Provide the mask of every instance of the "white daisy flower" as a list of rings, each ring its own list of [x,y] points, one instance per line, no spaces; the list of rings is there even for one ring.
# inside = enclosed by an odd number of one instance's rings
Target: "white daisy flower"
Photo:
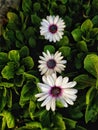
[[[57,110],[56,109],[56,102],[57,100],[61,102],[64,107],[68,107],[68,104],[73,105],[75,100],[76,100],[77,96],[76,97],[77,89],[72,88],[76,85],[76,81],[67,82],[69,81],[69,78],[68,77],[64,77],[64,78],[61,76],[57,77],[56,74],[53,73],[52,75],[43,76],[42,81],[43,79],[43,83],[38,83],[39,88],[41,89],[41,93],[36,94],[35,97],[38,98],[37,101],[43,101],[41,105],[41,107],[42,107],[46,106],[46,110],[50,110],[51,109],[53,111]]]
[[[61,52],[58,52],[58,51],[54,54],[50,54],[50,53],[47,49],[47,53],[43,52],[43,54],[42,52],[43,56],[39,56],[40,60],[38,62],[40,63],[39,67],[38,65],[39,71],[41,71],[41,75],[46,74],[46,75],[51,74],[56,72],[61,73],[61,71],[63,71],[66,66],[64,64],[68,63],[67,62],[66,60],[62,60],[63,58],[63,56],[61,56]]]
[[[48,16],[47,15],[46,19],[42,19],[40,30],[40,34],[46,37],[44,38],[48,40],[51,42],[54,41],[52,42],[60,41],[60,38],[61,40],[63,33],[64,35],[64,28],[66,27],[64,22],[61,18],[60,19],[58,15],[56,16],[50,16],[52,15]]]

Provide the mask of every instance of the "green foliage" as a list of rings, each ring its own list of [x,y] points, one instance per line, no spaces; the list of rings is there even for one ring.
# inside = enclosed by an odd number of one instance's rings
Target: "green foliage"
[[[77,28],[72,31],[72,35],[75,41],[80,41],[81,39],[82,32],[80,28]]]
[[[55,47],[51,45],[45,45],[44,48],[44,52],[47,52],[47,50],[51,53],[55,53]]]
[[[71,49],[72,48],[65,46],[63,46],[59,48],[59,51],[63,53],[62,54],[66,57],[70,55]]]
[[[95,54],[90,54],[86,56],[84,60],[84,68],[91,74],[95,77],[97,78],[98,76],[98,56]]]
[[[31,0],[23,0],[22,4],[22,8],[25,14],[26,12],[28,14],[31,10],[32,3]]]
[[[12,62],[8,62],[6,66],[3,68],[1,73],[3,77],[4,78],[8,80],[12,78],[14,78],[14,70],[15,72],[14,67],[14,63]]]
[[[79,89],[83,89],[87,87],[95,86],[96,84],[96,80],[92,77],[91,77],[86,74],[83,74],[79,75],[73,79],[77,82],[77,88]],[[85,84],[85,85],[84,86],[84,84]]]
[[[16,63],[20,60],[20,56],[18,51],[16,50],[11,50],[8,54],[8,59],[13,62],[17,62]]]
[[[1,19],[1,13],[4,12],[3,17],[3,23],[0,23],[0,130],[7,130],[11,129],[16,130],[76,130],[86,130],[85,126],[89,130],[89,124],[90,122],[93,126],[95,121],[98,121],[98,0],[87,1],[77,0],[37,0],[21,0],[20,4],[18,9],[13,8],[12,5],[8,9],[4,11],[0,11],[0,21]],[[73,106],[70,105],[68,108],[64,108],[62,104],[59,101],[56,103],[57,107],[55,112],[50,111],[46,111],[45,107],[41,108],[40,103],[36,102],[35,94],[38,93],[37,83],[42,81],[42,77],[39,73],[38,66],[38,62],[39,54],[42,54],[42,51],[46,52],[48,49],[51,53],[55,53],[56,51],[60,51],[65,59],[67,59],[66,69],[60,74],[65,77],[67,76],[77,82],[77,84],[75,87],[78,91],[77,98]],[[66,26],[64,30],[64,34],[60,41],[53,43],[48,41],[40,36],[40,28],[42,19],[44,19],[50,15],[59,15],[64,21]]]
[[[11,112],[8,111],[4,111],[2,112],[2,117],[3,119],[2,119],[2,128],[1,129],[4,130],[6,128],[6,124],[7,124],[8,128],[14,128],[15,125],[15,120],[12,114],[11,114]],[[7,123],[5,124],[5,123]]]

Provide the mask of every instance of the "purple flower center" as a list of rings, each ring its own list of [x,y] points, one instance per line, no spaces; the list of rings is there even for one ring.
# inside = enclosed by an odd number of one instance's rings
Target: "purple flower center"
[[[47,62],[47,67],[51,69],[53,69],[56,65],[56,61],[53,59],[49,59]]]
[[[53,97],[57,97],[61,95],[62,89],[59,87],[55,86],[51,88],[50,93]]]
[[[54,34],[55,32],[56,34],[58,27],[57,29],[57,25],[53,24],[49,26],[49,31]]]

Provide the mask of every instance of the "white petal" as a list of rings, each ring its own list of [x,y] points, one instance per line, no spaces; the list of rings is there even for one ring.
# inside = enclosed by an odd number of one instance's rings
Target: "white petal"
[[[42,21],[47,23],[48,25],[49,23],[46,19],[42,19]]]
[[[68,104],[73,105],[74,103],[72,100],[66,97],[64,97],[64,99]]]
[[[56,39],[54,34],[53,37],[53,42],[56,42]]]
[[[46,30],[41,30],[40,33],[42,35],[44,35],[49,32]]]
[[[38,101],[42,101],[48,97],[50,95],[46,94],[44,95],[37,100]]]
[[[56,80],[56,86],[61,86],[62,82],[62,76],[59,76]]]
[[[47,76],[47,81],[48,85],[53,86],[54,86],[54,81],[50,75]]]
[[[73,81],[65,84],[63,84],[64,88],[71,88],[75,86],[77,84],[76,81]]]
[[[35,95],[36,98],[44,96],[46,93],[39,93]]]
[[[42,52],[43,56],[45,57],[46,61],[50,58],[49,57],[45,52]]]
[[[51,104],[51,110],[54,111],[55,111],[55,100],[57,99],[53,98],[52,97]]]
[[[77,93],[79,91],[76,89],[66,89],[65,87],[64,92],[66,96],[66,92],[68,94],[72,94],[72,95]]]
[[[46,67],[44,67],[41,71],[41,75],[42,75],[47,72],[48,68]]]
[[[39,56],[40,59],[44,61],[46,61],[46,58],[41,56]]]
[[[67,60],[61,60],[60,63],[62,64],[66,64],[67,62]]]
[[[38,62],[41,64],[46,64],[46,61],[44,60],[39,60]]]
[[[56,32],[54,35],[54,36],[56,40],[56,41],[60,41],[60,39],[57,34]]]
[[[49,51],[47,49],[47,54],[50,59],[51,57],[51,55]]]
[[[61,73],[61,69],[57,67],[56,66],[54,70],[59,73]]]
[[[51,107],[51,99],[46,105],[46,110],[49,111]]]
[[[55,84],[56,78],[57,78],[56,73],[54,73],[51,75],[54,81]]]
[[[56,16],[54,19],[54,24],[56,24],[58,22],[59,18],[59,16]]]
[[[53,17],[51,16],[47,16],[47,19],[50,24],[53,24]]]
[[[64,107],[68,107],[68,105],[64,99],[62,97],[60,100]]]
[[[65,67],[65,65],[61,64],[57,64],[57,68],[58,67],[62,69],[66,68]]]
[[[52,69],[50,69],[48,68],[46,75],[51,75],[52,74],[54,70]]]
[[[64,32],[59,32],[58,30],[57,34],[60,38],[61,40],[63,33]]]
[[[48,96],[43,102],[41,105],[41,107],[45,106],[47,103],[51,101],[52,97]]]
[[[49,85],[41,83],[38,83],[38,85],[43,92],[48,92],[49,90]]]
[[[65,93],[67,94],[63,96],[65,96],[72,100],[73,101],[75,101],[77,97],[76,95],[69,94]]]
[[[43,76],[42,79],[45,84],[47,84],[47,77],[45,76]]]
[[[47,20],[43,19],[43,21],[41,23],[42,26],[48,27],[49,26],[49,22]]]
[[[62,88],[63,88],[63,87],[69,80],[69,78],[68,77],[64,77],[62,82],[62,86],[61,84]]]

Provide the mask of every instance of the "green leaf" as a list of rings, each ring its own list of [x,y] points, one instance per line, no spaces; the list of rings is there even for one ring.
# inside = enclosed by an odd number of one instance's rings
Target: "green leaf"
[[[98,14],[97,11],[98,13],[98,1],[97,0],[93,0],[92,2],[92,6],[93,8],[92,9],[94,10],[94,14]]]
[[[37,26],[40,25],[40,20],[41,22],[40,16],[39,18],[36,14],[32,14],[34,15],[31,15],[31,20],[33,24]]]
[[[50,118],[50,113],[47,111],[45,110],[41,112],[40,115],[40,119],[41,123],[43,126],[44,127],[50,127],[51,123]]]
[[[34,119],[34,117],[36,105],[34,102],[35,101],[30,100],[29,107],[29,113],[32,120]]]
[[[35,32],[34,27],[30,26],[24,31],[25,38],[28,40],[28,38],[32,37],[33,35],[34,37],[34,30]]]
[[[0,88],[0,112],[3,110],[6,105],[7,101],[7,95],[6,97],[4,89],[1,90]]]
[[[3,116],[2,121],[2,126],[1,130],[5,130],[6,126],[6,120]]]
[[[0,82],[0,87],[4,87],[9,88],[14,86],[14,84],[13,83],[5,82]]]
[[[66,46],[63,46],[59,48],[59,51],[63,53],[61,54],[65,57],[69,56],[71,52],[71,48]]]
[[[91,34],[92,38],[96,36],[97,34],[98,36],[98,28],[94,28],[91,30]]]
[[[24,46],[20,49],[19,54],[20,52],[20,57],[23,58],[29,56],[29,48],[26,46]]]
[[[77,44],[77,46],[80,50],[84,52],[88,52],[88,50],[87,45],[85,41],[79,41]]]
[[[76,108],[69,109],[69,113],[71,118],[77,120],[78,118],[78,120],[82,118],[83,116],[83,112],[82,111],[84,104],[85,103],[82,104],[81,100],[77,99],[81,102],[82,105],[78,104],[78,105],[74,107]]]
[[[97,78],[98,76],[98,56],[95,54],[90,54],[86,56],[84,60],[84,68],[91,74],[95,77]]]
[[[35,2],[33,5],[33,9],[36,13],[37,12],[40,10],[41,6],[39,2]]]
[[[75,129],[76,130],[87,130],[87,129],[81,126],[77,125]]]
[[[62,4],[66,4],[68,0],[61,0]]]
[[[15,72],[14,67],[14,63],[12,62],[7,62],[9,63],[5,66],[1,72],[1,73],[3,77],[4,78],[8,80],[12,78],[14,78],[14,70]]]
[[[11,50],[10,52],[9,50],[8,57],[10,61],[19,62],[20,58],[19,51],[15,50]]]
[[[2,64],[7,62],[8,60],[7,53],[3,52],[0,52],[0,65],[2,62]]]
[[[91,30],[93,28],[93,24],[91,20],[89,19],[88,19],[84,21],[81,26],[81,31],[85,32],[86,30],[86,32]]]
[[[80,74],[82,75],[79,75],[73,79],[77,82],[76,88],[79,89],[83,89],[87,87],[95,86],[96,82],[96,80],[94,78],[90,77],[89,76],[85,74]]]
[[[24,71],[24,75],[28,80],[32,80],[36,85],[39,81],[39,79],[35,76],[29,73],[25,72]]]
[[[22,59],[22,64],[29,69],[32,69],[34,66],[34,62],[32,58],[33,57],[28,56]]]
[[[18,21],[18,16],[13,12],[8,12],[7,15],[8,20],[12,22],[13,20],[14,22]]]
[[[61,130],[66,130],[66,126],[62,116],[60,114],[56,114],[54,118],[54,124],[55,128],[57,128]]]
[[[31,12],[32,2],[31,0],[23,0],[22,4],[22,8],[23,10],[26,14]]]
[[[17,130],[32,130],[32,127],[26,126],[21,126],[23,127],[15,128]],[[36,130],[36,128],[34,129],[33,127],[33,130]]]
[[[29,43],[30,47],[35,48],[36,46],[36,40],[32,37],[29,38]]]
[[[69,44],[69,38],[67,36],[63,36],[63,37],[60,41],[55,44],[58,44],[56,45],[60,47],[63,46],[68,46]]]
[[[79,52],[75,58],[75,67],[78,69],[82,68],[83,64],[84,57],[84,53],[82,52],[80,52],[80,54]]]
[[[7,53],[3,52],[0,52],[0,71],[4,66],[4,64],[5,66],[8,60],[8,58]]]
[[[98,15],[95,15],[92,20],[94,27],[98,27]]]
[[[15,125],[15,120],[12,114],[10,113],[12,112],[7,111],[3,111],[3,116],[6,120],[6,121],[8,128],[13,128]]]
[[[12,106],[12,91],[10,89],[7,94],[7,104],[8,108],[11,108]]]
[[[42,128],[41,124],[38,122],[28,122],[30,123],[26,123],[27,128],[28,127],[32,127],[30,128],[35,129]]]
[[[21,94],[19,103],[22,107],[26,104],[24,103],[27,103],[33,95],[34,90],[33,85],[33,83],[28,81],[23,87],[21,91]]]
[[[18,87],[22,87],[24,80],[24,75],[19,75],[15,76],[15,77],[14,81],[16,86]]]
[[[95,89],[96,88],[92,87],[87,91],[86,96],[86,103],[87,105],[90,104],[90,103],[92,100],[95,94]]]
[[[69,130],[72,129],[74,129],[76,126],[77,121],[71,120],[73,119],[65,118],[64,117],[64,121],[66,126]]]
[[[90,99],[89,100],[90,100],[89,104],[87,105],[87,107],[86,107],[86,112],[85,112],[85,122],[88,123],[89,121],[92,121],[93,122],[96,121],[97,118],[98,117],[98,94],[96,94],[96,89],[95,90],[93,89],[93,90],[91,89],[91,90],[89,90],[88,95]],[[91,90],[92,90],[92,91]]]
[[[44,48],[44,52],[47,52],[47,50],[51,53],[55,53],[55,47],[52,45],[45,45]]]
[[[16,47],[17,48],[22,48],[23,46],[23,44],[18,40],[15,41]]]
[[[19,41],[23,43],[24,37],[21,31],[17,30],[16,31],[16,37]]]
[[[82,36],[82,32],[80,28],[75,28],[77,29],[74,29],[71,33],[75,41],[80,41]]]
[[[14,31],[10,30],[6,30],[8,31],[4,32],[4,37],[6,40],[10,40],[11,44],[13,41],[14,43],[16,39],[15,36]],[[11,24],[11,26],[12,26],[12,25]]]

